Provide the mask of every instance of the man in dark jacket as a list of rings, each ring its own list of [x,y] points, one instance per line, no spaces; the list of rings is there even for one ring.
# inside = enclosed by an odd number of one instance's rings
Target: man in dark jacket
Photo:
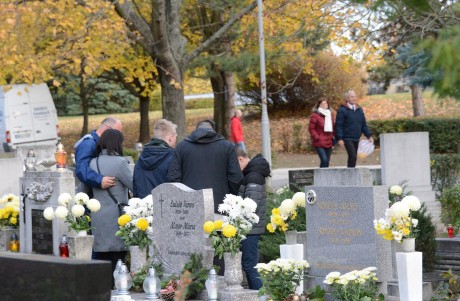
[[[242,149],[235,147],[241,169],[244,175],[244,179],[239,190],[239,195],[244,198],[250,198],[257,204],[256,213],[259,218],[259,222],[253,226],[250,232],[241,243],[242,259],[242,265],[247,277],[249,289],[257,290],[261,288],[263,284],[255,267],[258,262],[258,244],[260,236],[265,232],[265,217],[267,196],[266,193],[266,177],[270,176],[270,167],[268,162],[260,153],[253,158],[251,160]]]
[[[195,190],[213,188],[214,206],[214,212],[218,214],[218,205],[222,203],[225,195],[230,193],[236,195],[243,177],[233,145],[222,136],[214,131],[214,123],[209,120],[205,120],[198,123],[196,130],[179,143],[175,149],[174,156],[169,167],[168,178],[169,182],[180,182]]]
[[[337,143],[341,146],[345,146],[348,156],[347,167],[356,167],[358,146],[361,135],[364,134],[372,144],[373,142],[372,133],[368,127],[363,110],[356,104],[356,95],[353,90],[349,90],[345,94],[346,103],[341,105],[337,112],[336,121],[336,131]]]
[[[134,197],[143,198],[151,194],[151,191],[157,186],[163,183],[167,182],[167,177],[168,169],[174,153],[174,147],[176,143],[177,135],[176,129],[177,125],[165,119],[159,119],[154,126],[154,136],[149,143],[145,145],[139,158],[134,167],[133,184],[133,193]]]

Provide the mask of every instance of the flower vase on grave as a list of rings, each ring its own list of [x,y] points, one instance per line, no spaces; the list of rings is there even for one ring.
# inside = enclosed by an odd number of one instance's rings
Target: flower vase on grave
[[[242,256],[242,252],[239,252],[233,255],[233,254],[227,251],[224,255],[224,261],[225,267],[224,276],[224,280],[227,285],[226,289],[227,291],[242,290],[243,288],[241,284],[243,280],[242,266],[241,263]]]
[[[94,241],[94,235],[87,235],[83,236],[76,234],[78,235],[68,235],[68,241],[69,257],[71,258],[87,260],[91,260],[92,254],[92,249]]]
[[[129,246],[129,250],[131,258],[130,269],[131,272],[135,272],[140,270],[142,267],[146,265],[147,261],[147,248],[142,249],[138,246]]]
[[[396,253],[397,252],[414,252],[415,250],[415,238],[405,238],[400,242],[402,243],[397,243]]]
[[[289,230],[285,232],[285,236],[286,244],[288,245],[292,245],[297,244],[297,231],[295,230]]]

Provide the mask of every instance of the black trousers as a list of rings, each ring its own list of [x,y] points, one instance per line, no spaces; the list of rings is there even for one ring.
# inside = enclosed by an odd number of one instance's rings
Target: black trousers
[[[357,158],[357,154],[359,142],[360,141],[344,140],[344,145],[346,149],[348,156],[347,167],[352,168],[354,168],[356,165]]]

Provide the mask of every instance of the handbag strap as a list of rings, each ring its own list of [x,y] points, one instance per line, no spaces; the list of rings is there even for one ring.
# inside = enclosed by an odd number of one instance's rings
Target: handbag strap
[[[110,190],[110,188],[107,188],[106,190],[109,194],[112,199],[118,207],[122,206],[123,205],[119,202],[118,201],[115,197]],[[99,157],[97,157],[96,160],[97,169],[98,173],[101,173],[100,170],[98,161]]]

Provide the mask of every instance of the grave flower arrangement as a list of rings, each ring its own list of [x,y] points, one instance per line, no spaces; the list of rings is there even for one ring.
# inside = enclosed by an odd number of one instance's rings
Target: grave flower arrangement
[[[242,197],[229,194],[224,197],[223,204],[219,204],[218,211],[221,213],[226,215],[223,220],[207,221],[203,224],[203,229],[206,235],[212,239],[212,245],[215,250],[216,255],[218,255],[221,259],[224,253],[229,252],[234,255],[240,250],[241,242],[252,229],[252,224],[259,222],[259,217],[255,213],[257,205],[252,199],[248,198],[243,199]]]
[[[401,201],[394,203],[385,213],[385,218],[381,218],[378,220],[374,220],[374,230],[386,240],[395,240],[399,242],[406,238],[416,238],[418,221],[417,219],[412,218],[412,213],[419,210],[421,206],[419,199],[412,195],[404,197]]]
[[[258,294],[259,296],[266,295],[270,297],[274,301],[281,301],[288,297],[291,294],[295,293],[296,287],[300,285],[300,283],[303,279],[304,272],[309,267],[309,263],[304,260],[284,259],[278,258],[280,259],[273,260],[266,264],[264,263],[257,263],[256,268],[262,281],[263,285]]]
[[[335,300],[347,301],[378,300],[384,300],[384,296],[382,294],[378,294],[378,289],[376,281],[378,280],[375,271],[378,269],[374,267],[369,267],[359,271],[355,270],[342,275],[338,272],[332,272],[328,274],[323,282],[329,285],[332,291],[332,295]]]
[[[267,224],[267,230],[272,233],[273,233],[277,230],[284,232],[291,230],[297,230],[299,224],[299,220],[297,217],[301,214],[305,214],[305,207],[306,201],[304,192],[298,192],[293,195],[292,199],[285,199],[278,208],[272,209],[272,215],[271,213],[270,223]]]
[[[129,199],[128,206],[124,207],[125,214],[121,215],[118,219],[119,230],[116,232],[116,236],[121,237],[121,238],[127,246],[139,246],[140,249],[146,249],[152,242],[150,237],[153,233],[152,225],[153,217],[152,218],[153,210],[153,200],[151,196],[142,199],[136,198]]]
[[[0,198],[0,229],[4,227],[11,227],[18,228],[19,222],[19,218],[18,218],[20,210],[20,201],[19,197],[13,194],[8,194]]]
[[[76,232],[87,231],[91,229],[90,225],[91,217],[85,214],[85,207],[91,212],[96,212],[100,210],[101,206],[99,201],[95,199],[90,199],[86,193],[81,192],[76,194],[74,198],[68,193],[62,193],[58,199],[59,206],[55,209],[52,207],[47,207],[43,213],[45,219],[52,220],[56,217],[63,220],[67,223],[68,227]]]

